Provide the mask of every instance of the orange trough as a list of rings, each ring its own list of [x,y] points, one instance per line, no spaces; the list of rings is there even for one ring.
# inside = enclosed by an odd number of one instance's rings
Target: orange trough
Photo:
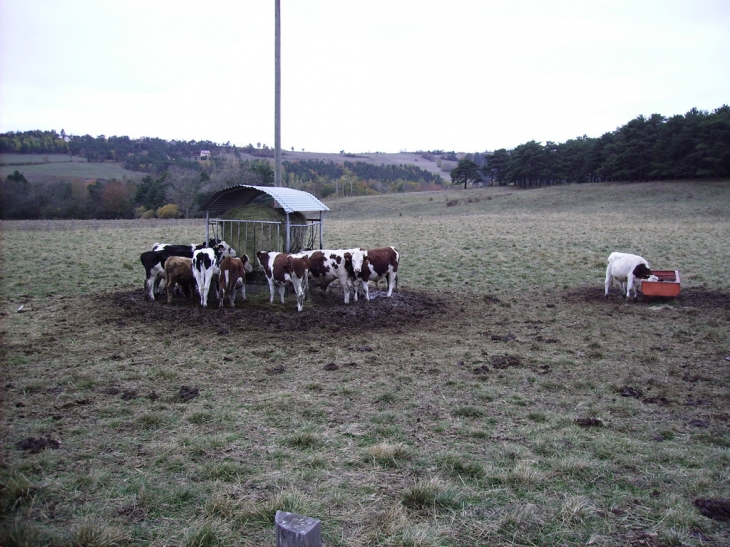
[[[669,297],[674,297],[678,295],[680,291],[680,274],[679,270],[652,270],[652,273],[660,279],[657,281],[642,281],[640,291],[646,296]]]

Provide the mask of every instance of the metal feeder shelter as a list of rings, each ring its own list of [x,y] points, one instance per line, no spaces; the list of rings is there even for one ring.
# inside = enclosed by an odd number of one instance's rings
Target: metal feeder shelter
[[[320,250],[324,247],[323,234],[323,213],[330,210],[327,206],[310,193],[285,187],[237,185],[220,190],[213,195],[200,207],[205,211],[206,225],[206,241],[211,240],[211,225],[213,229],[213,235],[225,240],[234,247],[239,254],[248,253],[252,256],[257,250],[291,252],[314,248],[317,238]],[[273,198],[275,208],[284,211],[285,221],[223,219],[215,217],[231,209],[259,203],[270,203]],[[305,215],[306,224],[292,224],[290,213],[301,213]],[[308,218],[307,213],[318,213],[318,218]],[[237,247],[233,242],[239,242]]]

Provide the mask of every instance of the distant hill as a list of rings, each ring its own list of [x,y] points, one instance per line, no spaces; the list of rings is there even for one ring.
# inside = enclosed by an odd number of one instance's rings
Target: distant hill
[[[362,162],[377,165],[412,165],[440,176],[447,182],[451,182],[450,172],[459,162],[444,159],[442,154],[424,154],[420,152],[384,153],[379,152],[355,154],[349,153],[328,153],[282,150],[282,161],[321,161],[337,163],[341,164],[345,162]],[[240,152],[240,158],[250,160],[261,158],[257,155]],[[220,153],[226,157],[234,157],[233,153]],[[273,162],[273,157],[268,159]]]
[[[17,169],[32,181],[52,176],[64,178],[68,177],[109,179],[116,178],[139,179],[145,174],[124,169],[119,162],[87,162],[87,158],[65,154],[31,154],[1,153],[0,158],[0,173],[3,178]],[[347,153],[325,153],[298,151],[282,151],[282,161],[289,162],[314,160],[342,164],[346,162],[362,162],[375,165],[413,165],[441,177],[450,184],[450,172],[458,162],[444,159],[442,155],[421,154],[416,152],[351,154]],[[263,158],[259,155],[239,152],[240,159],[249,160],[266,159],[273,163],[273,158],[269,157]],[[234,153],[221,150],[217,155],[234,160]]]
[[[65,179],[118,179],[139,180],[146,174],[125,169],[117,162],[88,162],[86,158],[64,154],[31,154],[1,153],[0,158],[0,175],[3,179],[17,170],[25,175],[30,182],[39,182],[54,178]]]

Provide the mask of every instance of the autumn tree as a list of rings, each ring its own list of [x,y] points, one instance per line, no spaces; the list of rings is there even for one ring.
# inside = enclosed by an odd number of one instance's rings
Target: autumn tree
[[[136,189],[133,183],[129,182],[124,182],[116,180],[112,180],[104,185],[101,195],[102,206],[101,215],[106,218],[132,218],[133,214],[133,197]]]

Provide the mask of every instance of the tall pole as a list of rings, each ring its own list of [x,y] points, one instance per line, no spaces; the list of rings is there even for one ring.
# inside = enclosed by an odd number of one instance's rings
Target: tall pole
[[[274,186],[282,186],[281,175],[281,50],[280,27],[280,0],[275,0],[275,174]]]

